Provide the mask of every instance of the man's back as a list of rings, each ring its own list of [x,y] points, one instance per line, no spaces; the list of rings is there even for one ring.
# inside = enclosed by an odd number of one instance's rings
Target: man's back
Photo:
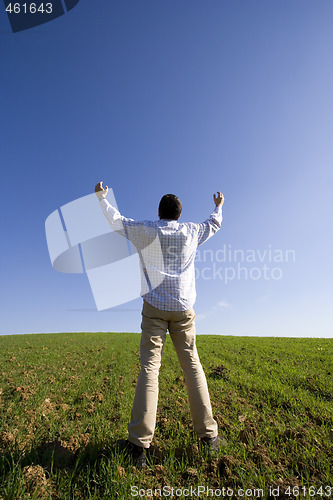
[[[100,202],[103,211],[113,230],[118,232],[131,241],[139,252],[142,277],[142,295],[145,300],[155,307],[162,310],[177,311],[186,310],[193,306],[196,296],[194,263],[197,246],[208,240],[220,228],[222,220],[222,210],[217,206],[209,218],[202,223],[180,223],[176,220],[138,221],[124,217],[104,199]]]

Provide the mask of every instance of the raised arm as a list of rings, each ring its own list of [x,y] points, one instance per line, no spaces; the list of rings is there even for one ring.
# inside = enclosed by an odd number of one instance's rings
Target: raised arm
[[[95,192],[98,199],[100,203],[102,210],[112,229],[122,235],[126,237],[127,235],[123,223],[123,218],[117,209],[110,204],[106,199],[108,191],[108,186],[106,186],[104,190],[103,186],[103,182],[99,182],[95,187]]]
[[[198,241],[198,245],[202,244],[206,241],[220,229],[222,221],[222,207],[224,203],[224,197],[221,192],[217,192],[217,197],[214,192],[213,197],[215,205],[215,209],[207,220],[200,224],[199,223]]]
[[[144,221],[138,221],[125,217],[114,207],[110,204],[106,198],[108,191],[108,187],[103,188],[103,183],[99,182],[95,187],[95,192],[100,202],[101,208],[113,231],[115,231],[128,239],[137,247],[144,246],[142,243],[142,226],[144,225]]]

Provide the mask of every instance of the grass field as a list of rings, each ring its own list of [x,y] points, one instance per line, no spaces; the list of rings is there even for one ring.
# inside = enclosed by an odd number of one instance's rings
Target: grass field
[[[50,498],[61,499],[98,499],[159,498],[159,488],[166,498],[198,498],[209,498],[212,493],[201,490],[208,487],[221,498],[333,498],[333,339],[312,339],[206,336],[197,336],[199,355],[207,376],[214,414],[227,444],[218,457],[211,457],[198,449],[196,436],[193,431],[183,378],[169,335],[166,344],[160,376],[160,390],[156,432],[152,446],[154,453],[146,470],[138,470],[116,451],[114,445],[117,439],[127,437],[127,427],[139,369],[139,335],[127,333],[66,333],[62,334],[0,336],[0,499]]]

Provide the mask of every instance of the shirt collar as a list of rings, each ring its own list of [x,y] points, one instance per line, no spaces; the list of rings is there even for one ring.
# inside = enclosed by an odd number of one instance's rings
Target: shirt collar
[[[158,225],[162,226],[178,224],[178,221],[169,219],[160,219],[157,221]]]

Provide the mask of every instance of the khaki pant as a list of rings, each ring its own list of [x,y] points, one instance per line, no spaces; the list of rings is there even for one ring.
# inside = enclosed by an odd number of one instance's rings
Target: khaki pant
[[[142,313],[142,330],[140,350],[141,360],[141,369],[137,383],[131,416],[131,421],[128,427],[129,441],[139,446],[148,448],[153,438],[155,428],[158,397],[158,378],[167,330],[169,330],[170,335],[183,371],[188,394],[194,430],[201,437],[215,437],[218,433],[217,423],[213,418],[209,394],[205,375],[198,356],[195,340],[195,326],[194,322],[195,314],[193,308],[183,311],[164,311],[156,308],[144,301]]]

